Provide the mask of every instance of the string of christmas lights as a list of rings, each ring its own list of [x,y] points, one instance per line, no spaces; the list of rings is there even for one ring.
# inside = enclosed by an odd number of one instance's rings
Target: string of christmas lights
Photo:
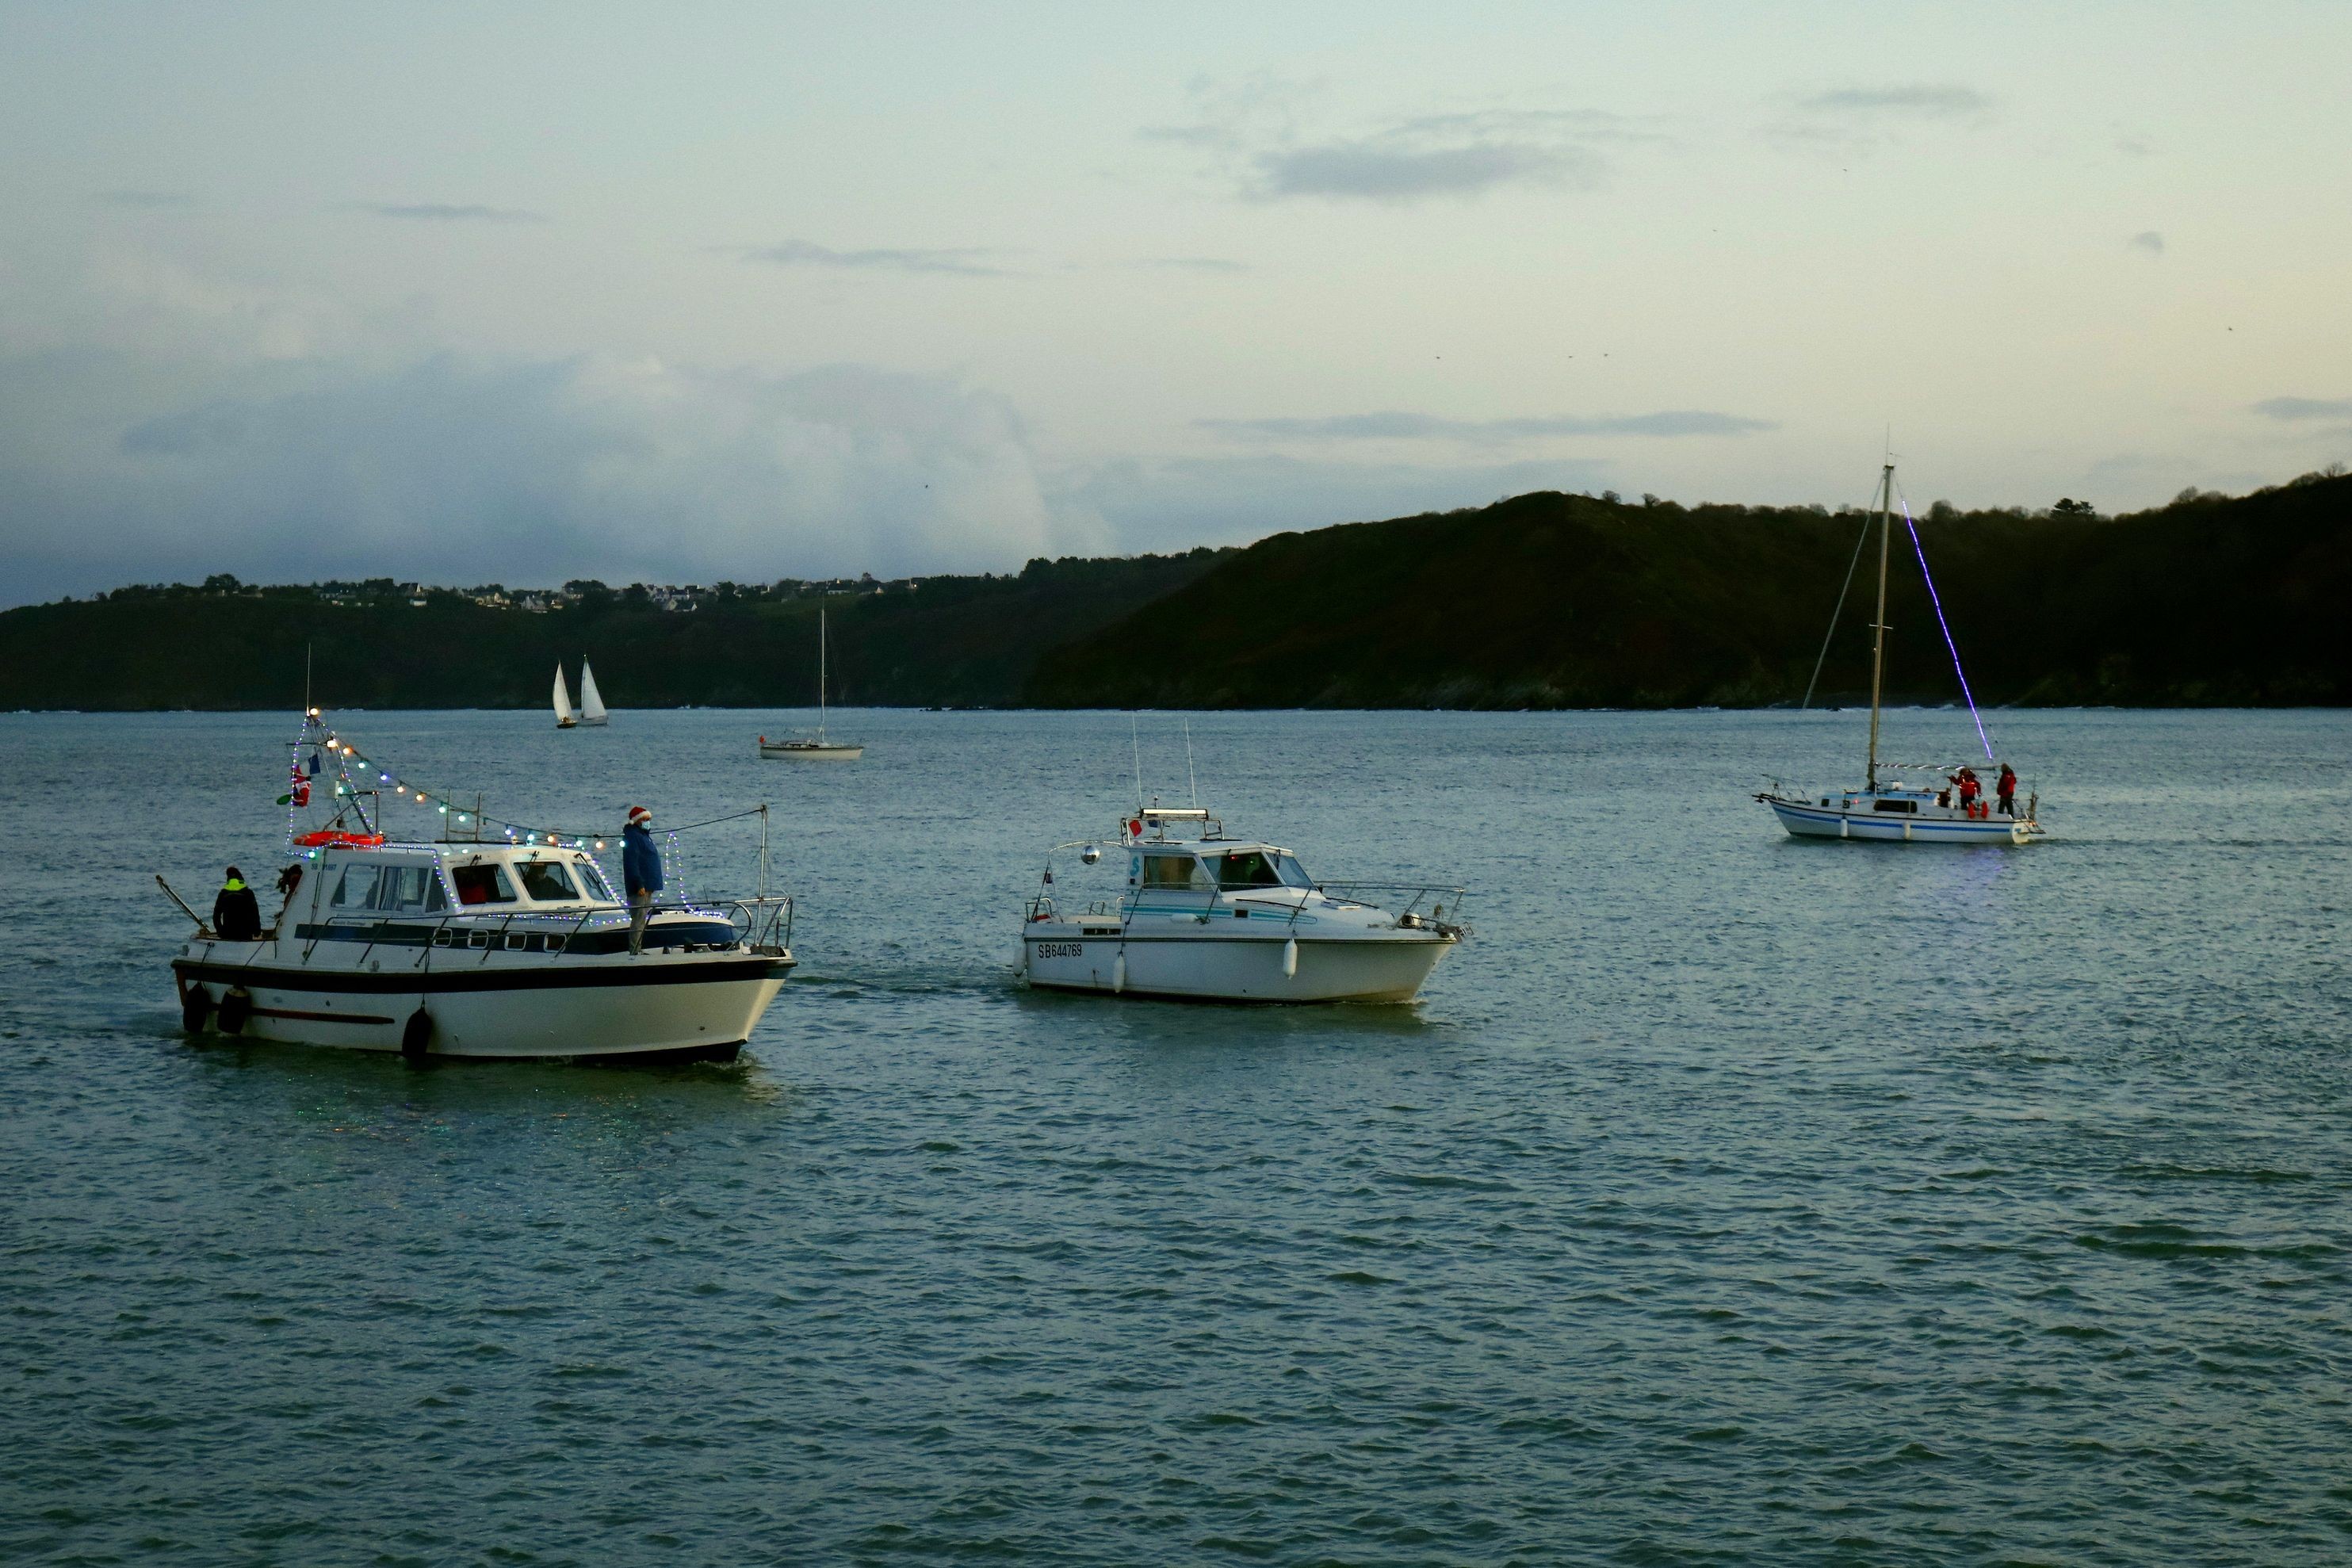
[[[290,745],[289,788],[278,801],[288,812],[286,852],[315,859],[326,839],[302,844],[297,839],[318,836],[298,834],[299,814],[310,806],[312,783],[323,772],[321,758],[331,760],[334,773],[332,801],[339,813],[347,804],[356,811],[361,795],[373,793],[380,803],[387,791],[395,799],[434,808],[437,814],[473,830],[467,841],[479,840],[485,829],[498,830],[507,843],[582,850],[605,850],[611,835],[509,821],[460,804],[452,793],[418,784],[359,750],[324,720],[321,710],[314,707],[304,713],[302,727]],[[768,808],[762,806],[666,830],[667,859],[675,859],[680,833],[759,815]],[[383,842],[383,822],[369,822],[362,809],[358,817],[366,833],[349,836],[361,841]]]

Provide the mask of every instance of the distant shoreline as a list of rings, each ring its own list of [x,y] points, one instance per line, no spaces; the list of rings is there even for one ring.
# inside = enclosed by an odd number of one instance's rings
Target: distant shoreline
[[[1842,592],[1875,517],[1814,508],[1691,507],[1537,491],[1479,509],[1275,535],[1241,551],[1033,562],[1017,575],[674,590],[585,584],[562,603],[520,607],[510,595],[377,584],[256,588],[231,578],[0,611],[0,710],[258,711],[299,707],[307,689],[339,709],[544,710],[560,665],[575,686],[585,657],[619,710],[815,708],[820,616],[824,615],[834,704],[896,709],[1435,711],[1747,710],[1860,705],[1871,685],[1871,610]],[[1930,509],[1887,585],[1887,688],[1927,707],[1961,699],[1957,658],[1981,708],[2338,708],[2352,706],[2352,642],[2339,629],[2352,590],[2352,479],[2317,475],[2235,499],[2200,494],[2131,517]],[[1935,601],[1916,562],[1933,564]]]

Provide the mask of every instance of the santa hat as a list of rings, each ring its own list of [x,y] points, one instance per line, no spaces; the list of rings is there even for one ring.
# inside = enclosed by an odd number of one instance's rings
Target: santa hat
[[[650,826],[651,813],[647,808],[641,805],[635,805],[629,809],[626,819],[629,826]]]

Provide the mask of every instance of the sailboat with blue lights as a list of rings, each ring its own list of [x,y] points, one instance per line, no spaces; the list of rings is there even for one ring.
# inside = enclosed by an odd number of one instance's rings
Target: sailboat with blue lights
[[[1789,834],[1795,837],[1948,845],[2027,845],[2049,837],[2038,820],[2038,794],[2018,805],[2014,772],[1998,762],[1970,691],[1907,504],[1903,508],[1906,528],[1982,747],[1988,772],[1996,774],[1999,788],[1986,790],[1970,763],[1956,764],[1885,762],[1879,752],[1892,517],[1896,505],[1894,463],[1884,466],[1880,489],[1877,612],[1874,616],[1870,717],[1864,786],[1805,796],[1775,784],[1753,797],[1771,809]]]

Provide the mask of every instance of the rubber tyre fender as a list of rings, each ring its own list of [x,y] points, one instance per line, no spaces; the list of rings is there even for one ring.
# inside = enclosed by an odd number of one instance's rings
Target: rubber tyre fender
[[[252,1001],[249,994],[241,988],[232,988],[224,996],[218,1005],[218,1026],[223,1033],[233,1036],[240,1035],[252,1012]]]
[[[429,1055],[433,1032],[433,1020],[428,1011],[421,1005],[406,1020],[402,1036],[401,1055],[411,1061],[421,1059]]]
[[[191,1035],[201,1035],[205,1030],[206,1020],[212,1011],[213,1005],[209,996],[201,985],[191,985],[183,998],[183,1024],[184,1031]]]

